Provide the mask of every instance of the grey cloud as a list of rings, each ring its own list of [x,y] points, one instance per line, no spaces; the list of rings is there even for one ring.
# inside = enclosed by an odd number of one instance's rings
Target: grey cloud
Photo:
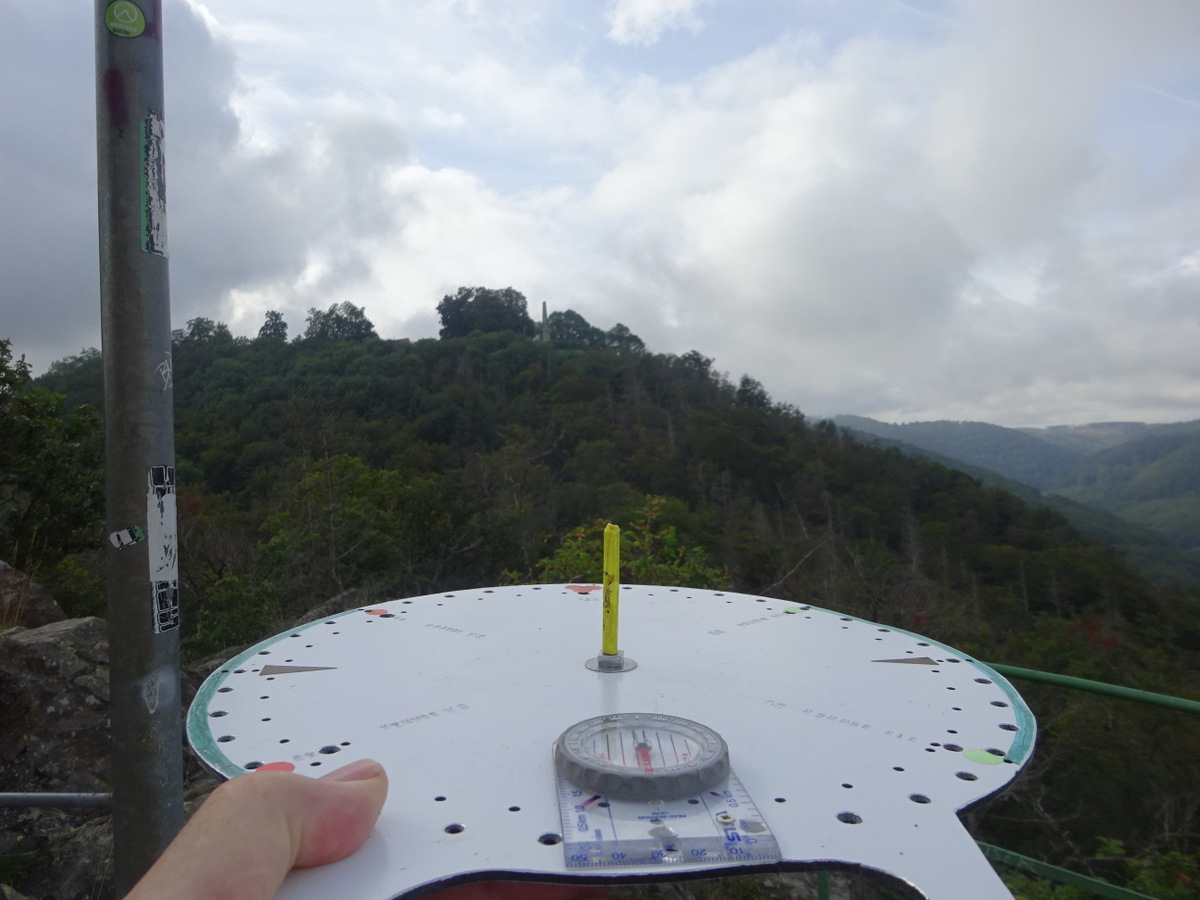
[[[25,354],[38,370],[59,356],[97,342],[99,319],[96,217],[93,33],[90,16],[67,4],[18,4],[5,7],[5,26],[0,31],[0,57],[9,76],[5,93],[5,115],[0,118],[0,182],[4,187],[3,213],[0,217],[0,243],[5,261],[0,271],[0,336],[13,338],[15,354]]]
[[[931,20],[894,6],[877,16],[868,2],[802,5],[798,13],[732,0],[701,10],[713,22],[770,9],[793,29],[751,52],[715,52],[713,28],[703,33],[707,60],[666,83],[632,67],[647,54],[613,47],[595,4],[590,17],[549,2],[529,6],[519,28],[499,28],[487,4],[395,5],[379,10],[380,36],[359,17],[332,24],[314,4],[211,0],[226,28],[211,32],[192,5],[167,0],[168,182],[175,319],[206,315],[253,334],[265,308],[281,308],[296,331],[307,308],[345,299],[364,305],[384,335],[436,334],[432,306],[458,283],[513,284],[537,307],[574,308],[602,328],[622,321],[662,353],[698,349],[735,378],[745,371],[806,412],[989,419],[1011,423],[1199,414],[1197,280],[1200,276],[1200,133],[1195,116],[1200,7],[1191,0],[1132,3],[1122,0],[962,0],[937,6],[945,16]],[[0,128],[7,209],[0,223],[7,263],[0,275],[0,331],[18,338],[18,352],[59,346],[43,363],[97,339],[90,22],[52,6],[15,8],[0,41],[1,64],[37,74]],[[627,5],[654,28],[677,27],[652,53],[679,52],[691,3]],[[453,133],[426,124],[448,118],[462,125]],[[890,29],[897,14],[921,27]]]
[[[335,98],[310,97],[302,109],[307,121],[283,145],[264,149],[249,145],[230,103],[235,91],[243,89],[236,76],[236,56],[186,7],[178,11],[175,39],[177,68],[166,73],[174,89],[170,170],[175,319],[181,321],[193,315],[234,318],[246,312],[230,301],[231,291],[270,290],[274,307],[281,296],[294,322],[311,305],[324,303],[333,291],[350,289],[371,276],[370,238],[396,226],[396,213],[382,184],[390,168],[408,159],[407,141],[397,125]]]

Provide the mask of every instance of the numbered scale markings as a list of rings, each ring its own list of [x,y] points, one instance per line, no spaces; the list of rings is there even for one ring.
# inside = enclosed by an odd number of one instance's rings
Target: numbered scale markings
[[[779,861],[782,855],[774,835],[737,776],[731,771],[724,781],[693,797],[668,801],[617,801],[581,788],[559,776],[557,780],[566,867],[571,870],[653,865],[680,866],[721,863],[750,865]]]

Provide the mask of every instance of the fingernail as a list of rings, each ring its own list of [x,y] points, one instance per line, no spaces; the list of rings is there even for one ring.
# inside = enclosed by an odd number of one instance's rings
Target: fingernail
[[[367,780],[379,776],[383,771],[382,766],[376,761],[369,759],[364,759],[349,764],[323,776],[321,780],[326,780],[338,782],[350,782]]]

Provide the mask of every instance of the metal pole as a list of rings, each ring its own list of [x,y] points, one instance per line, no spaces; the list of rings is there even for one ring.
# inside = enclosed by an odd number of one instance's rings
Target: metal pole
[[[165,208],[161,0],[95,0],[99,234],[105,405],[108,617],[110,646],[114,868],[118,897],[132,888],[182,826],[182,724],[179,675],[177,531],[175,509],[172,365]]]

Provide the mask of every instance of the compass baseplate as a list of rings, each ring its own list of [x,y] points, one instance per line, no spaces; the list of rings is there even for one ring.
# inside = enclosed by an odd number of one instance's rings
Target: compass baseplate
[[[357,758],[377,758],[389,772],[391,791],[375,830],[360,851],[339,864],[292,873],[278,896],[284,900],[352,896],[369,900],[415,897],[463,881],[492,880],[607,883],[824,867],[860,867],[895,876],[932,900],[1010,898],[956,815],[1006,787],[1030,758],[1035,734],[1034,718],[1011,684],[986,666],[928,638],[816,607],[737,593],[635,585],[622,585],[622,645],[639,663],[635,670],[608,673],[586,667],[600,624],[601,591],[596,585],[538,585],[471,590],[395,600],[321,619],[262,641],[211,674],[188,713],[188,738],[202,763],[223,779],[262,769],[287,769],[315,778]],[[562,845],[565,838],[552,747],[565,728],[588,717],[632,712],[661,713],[702,722],[725,738],[736,777],[778,843],[780,862],[728,859],[679,865],[572,866]]]

